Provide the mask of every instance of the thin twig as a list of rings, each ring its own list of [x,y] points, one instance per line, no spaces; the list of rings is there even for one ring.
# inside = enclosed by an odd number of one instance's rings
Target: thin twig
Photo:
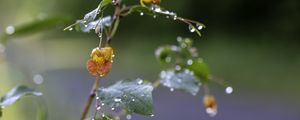
[[[101,77],[97,76],[92,88],[92,89],[89,96],[88,100],[86,104],[83,112],[81,118],[81,120],[84,120],[86,117],[90,109],[92,103],[96,95],[96,92],[99,86],[100,78]]]

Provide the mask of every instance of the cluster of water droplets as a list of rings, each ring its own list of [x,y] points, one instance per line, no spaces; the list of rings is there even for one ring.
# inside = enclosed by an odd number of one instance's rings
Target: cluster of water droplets
[[[188,27],[190,31],[191,32],[195,32],[197,28],[197,30],[201,30],[205,27],[204,26],[198,23],[197,22],[196,26],[195,26],[191,24],[190,23]]]
[[[154,12],[153,18],[156,18],[158,16],[155,14],[162,14],[166,16],[166,18],[172,18],[173,20],[177,20],[177,14],[175,12],[171,12],[166,10],[162,10],[160,6],[154,5],[152,6],[151,6],[150,10]],[[139,14],[142,16],[145,14],[142,12]]]

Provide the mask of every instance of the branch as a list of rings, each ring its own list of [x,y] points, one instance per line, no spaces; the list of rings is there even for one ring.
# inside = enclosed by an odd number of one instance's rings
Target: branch
[[[99,86],[100,78],[101,77],[97,76],[95,82],[94,83],[91,91],[87,102],[85,106],[85,108],[82,114],[81,119],[82,120],[84,120],[86,117],[90,109],[92,103],[96,95],[97,90]]]

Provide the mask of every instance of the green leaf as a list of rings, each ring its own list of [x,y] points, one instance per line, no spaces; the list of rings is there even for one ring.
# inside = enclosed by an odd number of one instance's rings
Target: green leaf
[[[84,23],[89,23],[95,20],[100,10],[98,6],[97,8],[90,12],[86,14],[82,20]]]
[[[107,17],[100,18],[97,20],[87,23],[81,20],[78,20],[77,22],[76,29],[81,31],[84,32],[91,32],[89,31],[94,30],[97,31],[94,29],[104,29],[102,28],[111,26],[112,22],[112,21],[110,16],[105,16]]]
[[[172,53],[173,55],[174,51],[172,51],[178,47],[174,46],[162,46],[164,47],[160,47],[156,49],[155,54],[156,57],[161,64],[165,64],[170,63],[172,59]],[[174,49],[172,49],[173,47]]]
[[[182,90],[189,93],[193,95],[195,95],[198,93],[200,85],[199,80],[194,76],[192,72],[186,69],[185,70],[177,72],[173,70],[163,71],[160,74],[160,80],[162,84],[163,85],[170,88],[172,92],[174,88],[175,89]]]
[[[126,110],[128,114],[135,113],[143,115],[152,115],[153,113],[153,107],[152,94],[153,88],[151,84],[149,83],[145,83],[140,79],[136,79],[138,80],[129,81],[127,80],[118,82],[115,84],[107,88],[100,88],[98,91],[99,101],[103,103],[106,107],[116,108],[119,107]]]
[[[106,7],[108,5],[112,3],[112,0],[102,0],[100,4],[100,8]]]
[[[5,107],[10,105],[14,103],[21,98],[21,97],[30,95],[37,96],[41,96],[42,94],[42,93],[34,91],[34,90],[29,88],[25,86],[18,86],[14,88],[10,91],[4,96],[0,99],[0,106]]]
[[[6,42],[7,38],[9,38],[11,36],[18,36],[31,34],[37,32],[39,32],[46,29],[57,27],[57,26],[65,23],[69,21],[70,19],[66,17],[54,16],[55,17],[51,17],[40,20],[35,21],[25,24],[17,26],[14,26],[14,33],[10,35],[6,34],[2,34],[1,39],[1,40],[5,40],[2,42]]]
[[[193,60],[188,60],[187,63],[189,63],[185,66],[184,67],[190,70],[201,80],[203,81],[201,82],[205,82],[205,81],[207,82],[210,78],[210,72],[206,63],[202,61],[204,60],[200,59],[195,59]]]

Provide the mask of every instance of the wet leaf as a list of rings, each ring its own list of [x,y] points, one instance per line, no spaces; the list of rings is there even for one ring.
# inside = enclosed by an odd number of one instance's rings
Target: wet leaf
[[[98,14],[100,10],[98,6],[97,8],[90,12],[86,14],[82,20],[83,22],[88,23],[89,23],[95,20],[97,15],[98,15]]]
[[[107,6],[107,5],[111,4],[113,0],[102,0],[100,4],[101,9],[102,8]]]
[[[156,57],[160,63],[165,64],[170,63],[172,59],[172,57],[171,57],[173,53],[172,48],[171,46],[165,46],[163,47],[158,47],[160,48],[156,49],[155,54]],[[176,47],[175,45],[174,47]]]
[[[78,20],[76,26],[75,26],[77,30],[79,30],[83,32],[90,32],[92,30],[96,29],[98,27],[101,29],[105,28],[103,27],[107,27],[111,26],[112,21],[110,16],[105,16],[107,17],[100,18],[97,20],[89,22],[86,22],[82,20]]]
[[[192,72],[186,69],[186,70],[181,71],[177,72],[173,70],[163,71],[160,74],[160,78],[162,85],[163,85],[170,88],[171,90],[175,89],[182,90],[189,93],[193,95],[195,95],[198,93],[200,85],[199,80],[194,76]]]
[[[115,84],[107,88],[100,88],[98,91],[99,101],[103,103],[106,107],[116,108],[119,107],[126,110],[128,114],[133,113],[135,113],[143,115],[152,115],[153,113],[153,109],[152,94],[153,88],[151,84],[143,82],[143,80],[139,79],[131,81],[126,80],[118,82]]]
[[[5,107],[10,105],[14,103],[21,98],[25,96],[31,95],[36,96],[41,96],[42,94],[42,93],[34,91],[34,90],[29,88],[25,86],[18,86],[14,88],[10,91],[4,96],[0,99],[0,106]]]
[[[5,43],[8,37],[9,38],[11,36],[19,36],[31,34],[37,32],[41,32],[43,30],[53,28],[59,26],[57,25],[62,25],[70,20],[70,19],[66,17],[54,16],[55,17],[51,17],[39,20],[33,21],[32,22],[20,25],[14,26],[14,33],[13,33],[10,35],[6,34],[2,34],[1,39],[2,41],[3,39]]]
[[[210,72],[206,63],[202,61],[204,60],[201,59],[196,59],[192,60],[190,65],[187,65],[184,67],[192,71],[202,82],[207,81],[210,79]]]

